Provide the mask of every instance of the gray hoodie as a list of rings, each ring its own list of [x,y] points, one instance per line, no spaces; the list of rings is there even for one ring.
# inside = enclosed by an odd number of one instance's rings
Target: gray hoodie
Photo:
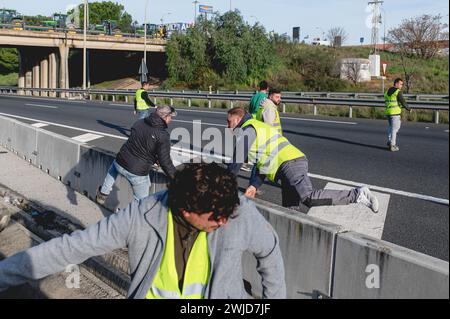
[[[57,238],[12,256],[0,262],[0,291],[29,281],[43,278],[49,275],[63,271],[68,265],[81,263],[93,256],[99,256],[119,248],[128,247],[131,282],[127,298],[144,299],[160,264],[164,250],[167,230],[167,199],[168,191],[155,194],[141,201],[134,200],[126,209],[80,231]],[[244,289],[241,261],[243,252],[249,250],[257,259],[257,271],[262,276],[263,298],[286,298],[286,291],[283,260],[280,252],[278,236],[270,225],[258,211],[254,203],[241,196],[241,204],[237,212],[237,217],[229,220],[228,224],[207,235],[211,267],[210,279],[205,294],[206,298],[223,299],[239,299],[248,297]]]

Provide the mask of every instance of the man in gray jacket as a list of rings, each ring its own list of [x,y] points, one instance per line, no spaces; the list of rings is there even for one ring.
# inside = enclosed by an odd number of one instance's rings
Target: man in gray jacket
[[[128,298],[142,299],[181,298],[189,297],[204,298],[248,298],[244,288],[241,262],[242,255],[246,250],[257,258],[257,271],[262,276],[263,298],[286,298],[286,291],[283,262],[277,235],[271,226],[258,211],[253,203],[238,194],[237,181],[233,174],[216,164],[193,164],[176,173],[167,191],[156,194],[139,201],[135,200],[124,210],[100,221],[84,230],[60,237],[12,256],[0,262],[0,291],[27,281],[39,279],[64,270],[68,265],[79,264],[91,257],[101,255],[123,247],[128,247],[131,282],[128,293]]]

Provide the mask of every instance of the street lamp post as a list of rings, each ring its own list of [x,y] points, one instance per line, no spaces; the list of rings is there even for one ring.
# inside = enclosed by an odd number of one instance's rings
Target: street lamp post
[[[200,2],[196,0],[193,2],[194,6],[194,25],[196,24],[197,18],[197,4]]]
[[[146,58],[147,40],[147,16],[148,2],[150,1],[146,0],[144,16],[144,55],[143,59],[146,64]]]
[[[86,73],[87,61],[87,53],[86,46],[87,34],[87,30],[88,10],[88,0],[84,0],[84,22],[83,41],[83,90],[86,90],[86,79],[87,71]]]

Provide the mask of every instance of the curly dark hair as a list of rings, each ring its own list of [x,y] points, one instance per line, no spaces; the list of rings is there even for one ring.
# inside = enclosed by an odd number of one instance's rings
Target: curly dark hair
[[[213,212],[214,219],[221,218],[232,218],[235,211],[240,204],[237,181],[235,175],[228,170],[214,163],[210,164],[186,164],[185,168],[175,174],[174,179],[168,184],[168,203],[173,212],[182,210],[202,214]]]

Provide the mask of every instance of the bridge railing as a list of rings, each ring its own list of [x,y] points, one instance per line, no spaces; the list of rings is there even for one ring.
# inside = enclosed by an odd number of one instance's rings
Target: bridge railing
[[[56,27],[48,26],[39,26],[23,24],[0,24],[0,29],[18,29],[27,31],[48,32],[70,33],[83,34],[83,29],[60,28]],[[105,31],[93,30],[87,30],[87,35],[102,35],[109,36],[124,37],[143,38],[144,36],[137,33],[131,33],[113,32],[110,34]],[[156,39],[161,38],[154,35],[147,35],[147,39]]]
[[[349,117],[353,118],[353,108],[358,107],[384,108],[385,104],[384,100],[380,98],[380,94],[372,93],[308,92],[284,92],[282,100],[282,112],[286,113],[286,104],[309,105],[313,107],[313,114],[318,115],[318,106],[340,106],[349,108]],[[134,97],[135,90],[117,90],[91,89],[85,90],[76,88],[68,89],[32,88],[6,87],[0,87],[0,92],[8,94],[33,95],[43,95],[47,96],[52,93],[61,97],[68,97],[92,100],[96,96],[100,97],[100,101],[110,97],[114,103],[118,97],[125,97],[125,102]],[[172,107],[175,99],[187,100],[188,107],[192,107],[192,100],[203,100],[208,101],[208,107],[211,108],[213,101],[228,101],[231,109],[235,102],[248,102],[254,92],[246,91],[246,92],[194,91],[157,91],[153,90],[148,92],[150,98],[169,98]],[[434,122],[439,124],[439,111],[449,111],[449,106],[448,95],[424,95],[406,95],[407,100],[410,108],[420,110],[429,110],[434,111]]]

